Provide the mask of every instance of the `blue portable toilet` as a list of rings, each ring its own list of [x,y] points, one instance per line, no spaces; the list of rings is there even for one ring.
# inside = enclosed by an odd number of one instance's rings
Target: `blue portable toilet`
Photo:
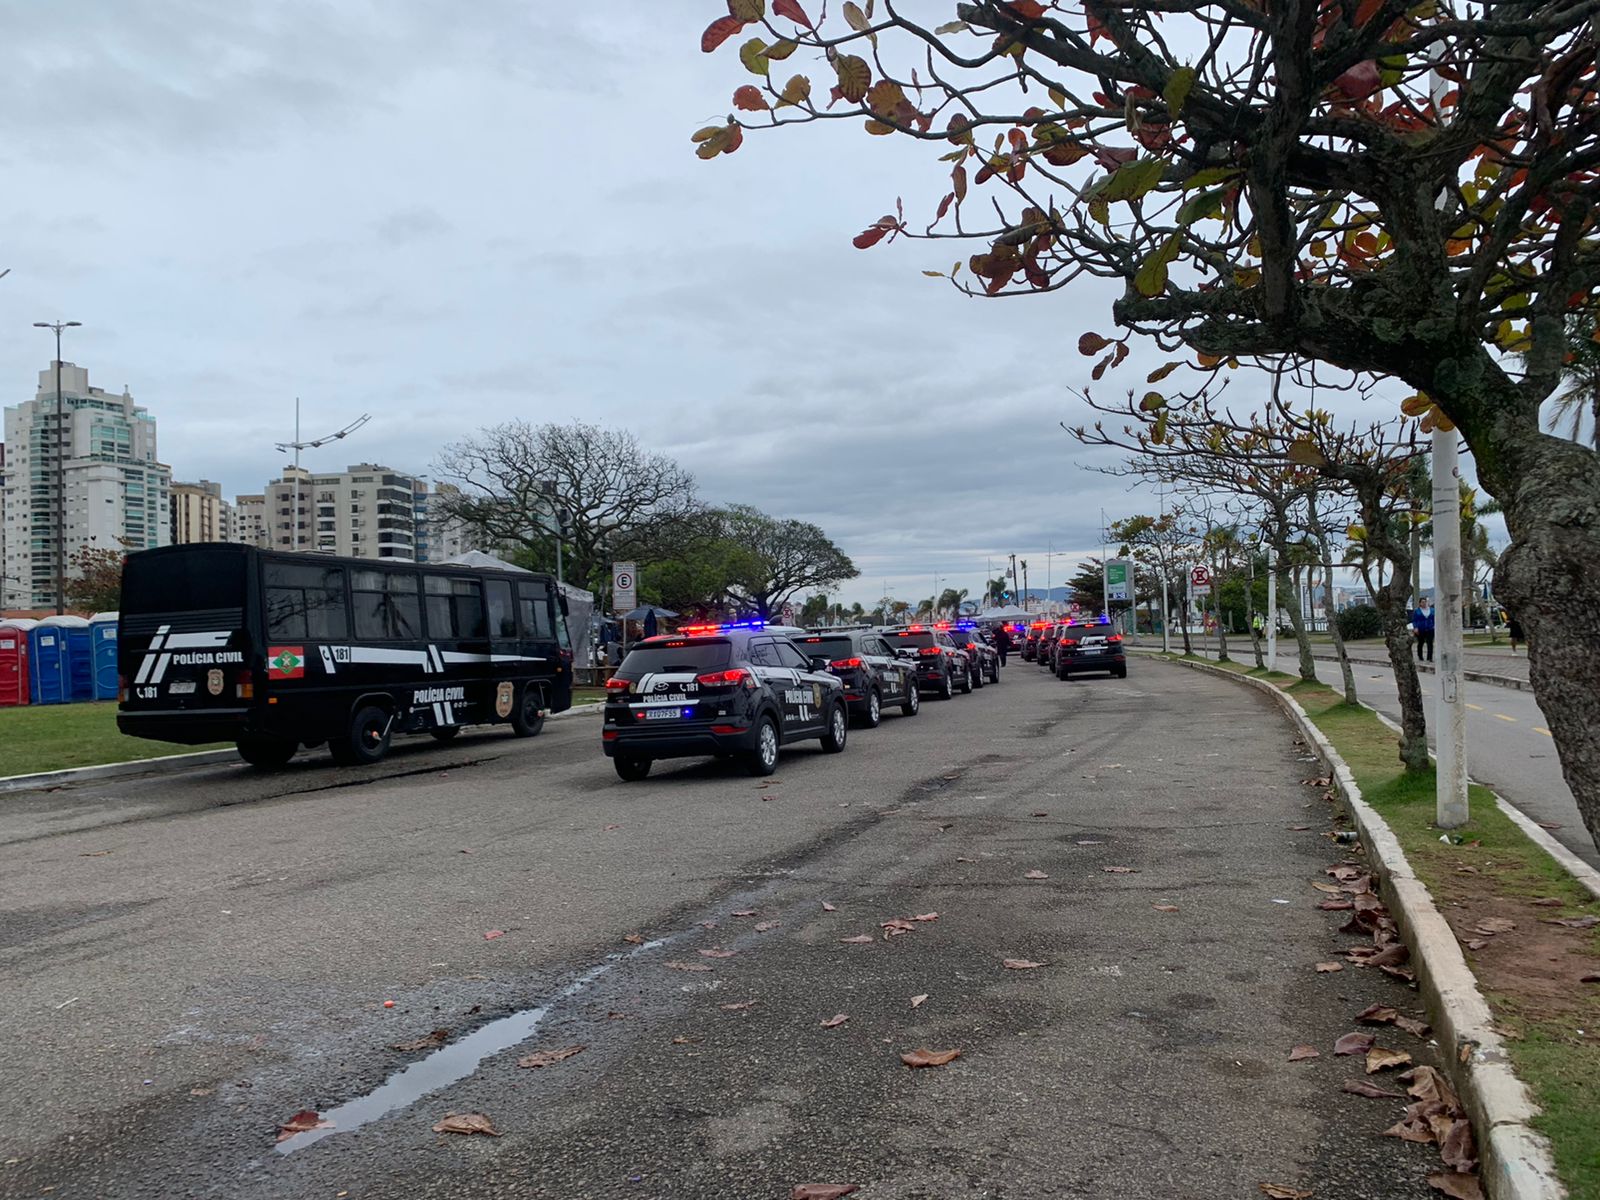
[[[35,705],[67,703],[70,697],[69,658],[66,630],[41,622],[28,631],[29,648],[28,665],[31,703]]]
[[[95,613],[89,620],[92,646],[92,669],[94,700],[117,700],[119,691],[119,679],[117,655],[117,647],[119,616],[117,612]]]
[[[34,632],[34,637],[58,635],[62,695],[60,700],[46,700],[42,703],[91,701],[95,698],[94,655],[89,621],[80,617],[63,615],[44,618]]]

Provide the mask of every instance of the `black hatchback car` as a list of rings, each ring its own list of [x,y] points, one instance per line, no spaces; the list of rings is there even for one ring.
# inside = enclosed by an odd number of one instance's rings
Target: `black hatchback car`
[[[789,637],[769,632],[758,623],[692,627],[637,643],[608,682],[601,744],[621,778],[630,781],[644,779],[657,759],[708,755],[741,761],[751,775],[770,775],[776,770],[781,745],[818,737],[824,750],[834,754],[845,749],[849,720],[843,685],[821,657],[808,659]]]
[[[944,699],[950,699],[956,692],[971,693],[974,686],[970,659],[965,650],[958,648],[948,632],[925,625],[916,624],[907,626],[887,628],[883,632],[884,639],[897,655],[907,658],[914,666],[919,687]]]
[[[1103,617],[1095,620],[1073,621],[1063,626],[1055,651],[1056,676],[1065,681],[1075,674],[1104,671],[1119,679],[1127,676],[1127,663],[1122,635],[1116,632],[1109,619]]]
[[[829,671],[840,679],[845,688],[845,699],[858,723],[870,728],[879,726],[884,706],[898,705],[905,716],[916,716],[920,708],[920,694],[913,665],[892,651],[882,635],[869,626],[814,630],[793,639],[802,652],[809,657],[826,657],[829,661]]]

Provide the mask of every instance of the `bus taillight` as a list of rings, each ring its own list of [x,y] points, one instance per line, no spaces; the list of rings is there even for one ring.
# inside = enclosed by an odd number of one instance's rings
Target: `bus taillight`
[[[118,703],[126,703],[128,699],[128,685],[127,676],[118,674]]]
[[[254,698],[253,673],[249,670],[239,671],[236,684],[236,698],[248,700]]]

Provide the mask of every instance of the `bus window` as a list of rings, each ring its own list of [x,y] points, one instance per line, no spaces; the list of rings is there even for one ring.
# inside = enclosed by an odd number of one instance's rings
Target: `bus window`
[[[484,608],[477,581],[471,578],[430,576],[425,577],[429,636],[438,639],[481,639],[487,636]]]
[[[518,582],[516,588],[518,609],[523,637],[546,641],[554,639],[548,588],[544,582]]]
[[[345,573],[343,568],[268,562],[264,569],[267,633],[270,641],[321,640],[341,640],[349,637],[345,600]]]
[[[517,635],[516,617],[512,601],[512,584],[507,580],[491,580],[484,581],[488,612],[488,626],[491,638],[500,639],[515,639]]]
[[[358,640],[412,640],[422,637],[416,574],[408,572],[390,572],[379,570],[355,570],[352,574],[352,595],[355,635]]]

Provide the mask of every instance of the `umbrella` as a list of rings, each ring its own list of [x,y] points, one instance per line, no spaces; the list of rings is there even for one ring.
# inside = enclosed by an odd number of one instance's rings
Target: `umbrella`
[[[658,619],[675,617],[679,614],[670,610],[649,605],[645,605],[635,609],[623,615],[621,620],[638,621],[646,621],[652,618]]]

